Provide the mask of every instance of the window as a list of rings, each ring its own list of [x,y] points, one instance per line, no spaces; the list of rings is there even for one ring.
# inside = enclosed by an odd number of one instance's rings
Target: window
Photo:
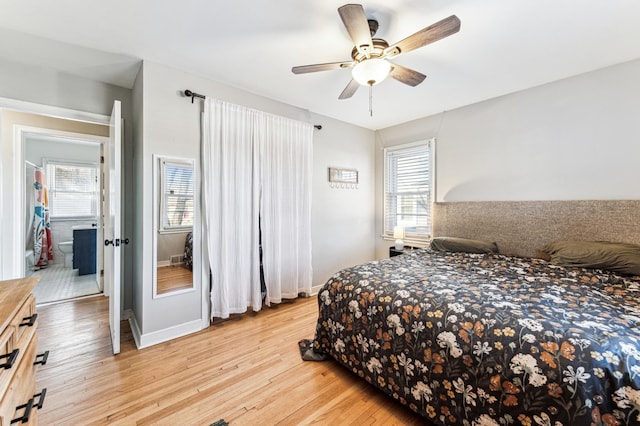
[[[98,214],[98,169],[96,164],[88,163],[68,163],[57,161],[48,161],[46,165],[47,185],[48,185],[50,218],[55,219],[96,218]]]
[[[160,205],[160,232],[183,232],[192,229],[193,223],[194,205],[194,180],[193,165],[188,162],[160,159],[161,169],[160,177],[161,181],[161,189],[160,193],[162,198]]]
[[[409,241],[413,240],[422,241],[430,237],[431,229],[431,209],[434,184],[433,162],[434,140],[432,140],[399,146],[385,149],[385,175],[384,236],[389,238],[393,237],[394,226],[405,226],[405,239]]]

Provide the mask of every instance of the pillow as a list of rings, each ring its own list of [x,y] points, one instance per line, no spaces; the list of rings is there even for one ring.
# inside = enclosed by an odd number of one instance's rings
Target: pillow
[[[459,252],[476,253],[498,253],[498,248],[495,242],[487,242],[487,241],[453,237],[436,237],[431,240],[430,247],[431,249],[439,251]]]
[[[542,251],[550,256],[550,262],[563,266],[575,266],[580,267],[605,269],[629,275],[640,275],[640,246],[632,244],[597,241],[556,241],[544,247]]]

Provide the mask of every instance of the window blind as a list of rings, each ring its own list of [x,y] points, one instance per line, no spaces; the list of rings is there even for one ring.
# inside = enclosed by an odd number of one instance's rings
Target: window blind
[[[97,217],[98,207],[97,168],[94,166],[70,165],[55,163],[47,163],[47,174],[49,194],[50,214],[52,218]]]
[[[400,225],[405,227],[406,238],[424,238],[429,236],[431,228],[431,194],[432,188],[431,175],[431,150],[429,141],[421,144],[390,149],[386,150],[385,178],[384,232],[386,236],[392,236],[395,225]]]

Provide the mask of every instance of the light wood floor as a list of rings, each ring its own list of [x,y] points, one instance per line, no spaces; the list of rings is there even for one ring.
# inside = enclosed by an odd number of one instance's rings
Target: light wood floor
[[[298,300],[224,322],[197,333],[141,350],[136,349],[127,322],[122,322],[122,353],[112,357],[109,335],[107,298],[101,296],[37,308],[40,351],[50,349],[48,364],[39,368],[37,375],[38,386],[48,388],[44,406],[38,415],[40,425],[208,425],[222,418],[232,425],[286,425],[309,424],[406,425],[427,423],[411,411],[356,377],[334,361],[306,362],[301,360],[297,345],[299,339],[313,337],[317,315],[316,297]]]
[[[191,288],[193,285],[193,276],[192,271],[181,265],[170,265],[172,266],[158,267],[157,270],[156,282],[157,286],[157,294],[163,294],[172,291]]]

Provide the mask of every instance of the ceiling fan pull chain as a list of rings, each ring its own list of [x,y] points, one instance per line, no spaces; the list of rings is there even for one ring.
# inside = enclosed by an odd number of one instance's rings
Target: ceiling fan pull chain
[[[371,83],[369,86],[369,108],[371,118],[373,114],[372,109],[372,89],[373,85]]]

